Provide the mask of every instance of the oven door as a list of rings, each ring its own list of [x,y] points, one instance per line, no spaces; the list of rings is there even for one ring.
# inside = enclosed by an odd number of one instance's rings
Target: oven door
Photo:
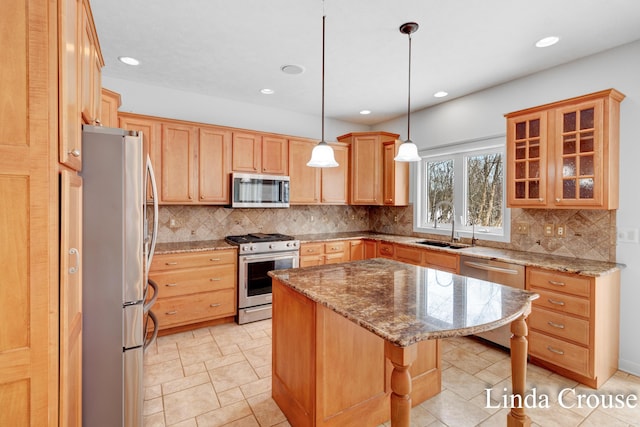
[[[295,268],[299,266],[299,251],[288,252],[248,255],[243,255],[239,257],[239,299],[239,308],[243,308],[266,304],[270,304],[272,300],[272,285],[271,278],[267,273],[272,270]]]

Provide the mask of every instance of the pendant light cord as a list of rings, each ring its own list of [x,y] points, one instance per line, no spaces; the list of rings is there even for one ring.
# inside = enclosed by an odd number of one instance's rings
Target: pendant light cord
[[[326,17],[325,4],[324,0],[322,2],[322,64],[322,90],[321,94],[322,102],[322,107],[321,116],[322,118],[321,139],[320,143],[325,143],[325,25]]]
[[[410,119],[411,89],[411,33],[408,34],[409,40],[409,55],[408,78],[408,105],[407,110],[408,108],[407,117],[407,142],[411,142],[410,133]]]

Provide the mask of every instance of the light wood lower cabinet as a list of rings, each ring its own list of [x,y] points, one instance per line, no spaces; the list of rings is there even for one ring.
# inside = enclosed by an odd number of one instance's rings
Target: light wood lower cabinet
[[[229,318],[236,315],[237,310],[236,297],[237,269],[237,251],[233,249],[181,254],[161,254],[154,257],[149,276],[159,285],[158,298],[152,309],[158,318],[159,330],[164,330],[224,318]]]
[[[351,259],[351,242],[347,240],[345,241],[331,241],[325,242],[303,243],[300,247],[300,267],[305,267],[319,265],[331,264],[350,261]]]
[[[457,274],[459,270],[459,257],[457,254],[443,251],[432,250],[403,244],[382,242],[378,245],[379,249],[379,256],[390,258],[410,264],[432,268]]]
[[[272,396],[291,424],[297,426],[332,426],[379,425],[390,418],[390,380],[392,367],[389,361],[385,359],[384,340],[329,309],[292,290],[277,280],[273,280],[273,322]],[[411,402],[414,406],[440,392],[441,386],[440,348],[438,339],[418,343],[418,358],[409,371],[412,378]],[[292,351],[291,343],[296,343]]]
[[[619,271],[599,277],[590,277],[557,272],[533,267],[526,267],[526,289],[540,294],[540,298],[533,301],[532,311],[528,319],[529,329],[529,353],[531,361],[569,378],[579,381],[591,387],[597,388],[616,372],[618,365],[620,276]]]

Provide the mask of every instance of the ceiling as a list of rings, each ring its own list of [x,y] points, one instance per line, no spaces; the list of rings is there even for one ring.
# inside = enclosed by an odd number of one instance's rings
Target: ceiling
[[[325,115],[329,117],[350,122],[371,125],[405,114],[407,110],[408,76],[408,36],[399,32],[399,25],[413,20],[421,26],[412,37],[411,110],[417,110],[499,84],[623,44],[640,39],[640,0],[453,0],[185,0],[90,0],[105,64],[103,76],[133,81],[319,116],[321,111],[322,15],[326,14]],[[544,49],[533,47],[536,40],[549,35],[560,36],[560,43]],[[283,74],[281,67],[289,64],[303,66],[304,72],[297,75]],[[136,68],[117,61],[117,56],[133,56],[142,62]],[[449,92],[448,98],[434,98],[432,94],[441,90]],[[274,89],[273,95],[260,94],[262,88]],[[358,114],[363,109],[372,110],[368,116]]]

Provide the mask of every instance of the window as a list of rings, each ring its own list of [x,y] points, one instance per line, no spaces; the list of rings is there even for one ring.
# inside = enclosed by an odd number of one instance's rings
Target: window
[[[506,207],[504,187],[505,171],[504,167],[505,149],[504,137],[498,137],[429,150],[421,152],[422,160],[418,173],[418,181],[416,199],[414,206],[414,231],[441,234],[450,234],[455,220],[455,237],[471,237],[474,231],[477,238],[499,241],[509,241],[509,211]]]

